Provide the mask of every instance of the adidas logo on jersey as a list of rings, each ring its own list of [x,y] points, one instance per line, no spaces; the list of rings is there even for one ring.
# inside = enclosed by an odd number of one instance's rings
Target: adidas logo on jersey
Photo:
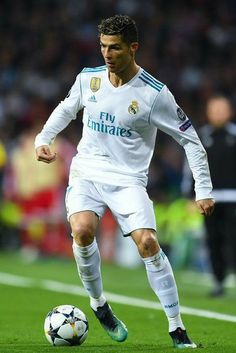
[[[95,95],[92,95],[88,100],[88,101],[93,102],[97,102]]]

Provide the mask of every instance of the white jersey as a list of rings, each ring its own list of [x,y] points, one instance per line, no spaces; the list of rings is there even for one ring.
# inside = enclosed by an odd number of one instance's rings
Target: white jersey
[[[57,134],[65,128],[71,120],[76,118],[77,112],[83,109],[83,134],[78,146],[78,152],[72,161],[70,177],[79,176],[84,179],[119,186],[142,185],[146,187],[149,167],[153,153],[155,144],[157,128],[172,136],[185,150],[187,158],[195,180],[196,200],[210,198],[212,187],[206,153],[190,121],[182,110],[176,103],[174,98],[166,86],[141,68],[131,80],[122,86],[114,87],[109,80],[106,65],[95,68],[85,68],[77,77],[68,96],[54,110],[35,141],[35,146],[48,145],[52,143]]]

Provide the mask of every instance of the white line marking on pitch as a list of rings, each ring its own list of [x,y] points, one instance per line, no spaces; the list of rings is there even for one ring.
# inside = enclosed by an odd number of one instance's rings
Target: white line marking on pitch
[[[24,277],[7,273],[0,272],[0,282],[1,284],[19,287],[25,287],[38,288],[45,289],[51,291],[78,295],[82,296],[87,297],[87,293],[85,291],[81,286],[69,284],[51,280],[36,279]],[[104,292],[104,293],[108,300],[115,303],[128,305],[132,306],[145,308],[159,310],[163,310],[161,305],[157,302],[121,295],[116,294],[108,292]],[[219,320],[224,321],[232,322],[236,323],[236,316],[205,310],[181,306],[181,312],[184,314]]]

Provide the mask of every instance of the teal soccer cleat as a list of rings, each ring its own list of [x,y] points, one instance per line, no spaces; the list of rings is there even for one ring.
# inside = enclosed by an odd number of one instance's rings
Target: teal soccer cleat
[[[97,311],[93,310],[97,318],[100,322],[102,326],[110,337],[114,340],[118,342],[122,342],[125,341],[128,335],[128,331],[124,323],[117,318],[113,313],[110,306],[109,306],[107,302],[101,307],[97,307]]]
[[[194,343],[188,338],[186,330],[184,330],[179,327],[174,331],[169,333],[173,341],[173,344],[175,348],[183,349],[186,348],[197,348],[197,345]]]

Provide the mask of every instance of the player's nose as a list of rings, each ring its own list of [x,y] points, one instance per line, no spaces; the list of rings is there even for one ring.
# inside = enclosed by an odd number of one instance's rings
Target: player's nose
[[[109,49],[107,48],[106,48],[103,53],[105,59],[110,59],[111,57],[111,53]]]

